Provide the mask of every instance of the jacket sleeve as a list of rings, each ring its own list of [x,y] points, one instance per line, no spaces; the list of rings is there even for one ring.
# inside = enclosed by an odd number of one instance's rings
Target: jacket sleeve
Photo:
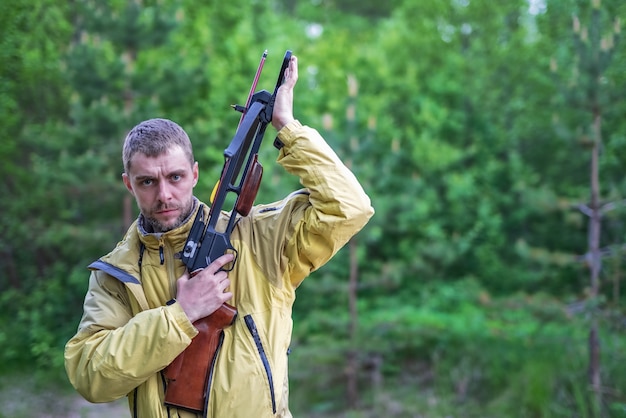
[[[302,185],[308,190],[308,197],[300,216],[293,216],[296,222],[285,246],[286,256],[289,261],[289,273],[292,284],[296,286],[310,273],[324,264],[353,236],[362,229],[374,213],[370,200],[353,173],[349,170],[316,130],[302,125],[297,120],[282,128],[277,137],[283,144],[277,160],[289,173],[298,176]]]
[[[124,285],[116,279],[100,271],[93,271],[90,276],[89,287],[84,304],[84,312],[77,334],[66,344],[64,357],[66,371],[71,383],[84,398],[91,402],[107,402],[123,397],[144,381],[167,365],[190,344],[197,331],[189,321],[178,304],[146,310],[133,316],[129,298]]]

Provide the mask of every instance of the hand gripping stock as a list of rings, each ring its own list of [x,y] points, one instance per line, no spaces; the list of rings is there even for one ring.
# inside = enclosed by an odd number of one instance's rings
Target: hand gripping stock
[[[260,185],[263,169],[258,159],[258,152],[268,124],[271,122],[274,103],[278,89],[284,81],[284,75],[291,58],[291,51],[286,51],[273,95],[264,90],[254,93],[267,54],[265,50],[258,68],[245,107],[234,106],[242,115],[234,137],[224,152],[225,162],[214,194],[206,222],[203,207],[199,208],[183,250],[182,259],[192,278],[217,258],[229,251],[235,252],[235,258],[227,271],[231,271],[237,259],[236,249],[231,244],[230,237],[238,216],[248,216]],[[225,302],[219,309],[209,316],[193,322],[199,333],[190,344],[163,372],[168,382],[165,397],[165,404],[199,413],[204,411],[208,402],[208,395],[213,377],[213,368],[224,336],[223,329],[234,323],[237,313],[237,309]],[[225,207],[227,197],[231,192],[235,197],[226,226],[218,230],[218,221],[222,212],[229,209]],[[282,145],[275,140],[274,144],[278,149]]]

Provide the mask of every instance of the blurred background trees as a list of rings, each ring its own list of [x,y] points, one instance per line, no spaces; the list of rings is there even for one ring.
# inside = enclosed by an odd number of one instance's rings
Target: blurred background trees
[[[63,382],[62,349],[78,323],[88,276],[84,266],[113,247],[137,212],[121,182],[121,141],[133,124],[150,117],[167,117],[180,123],[191,136],[202,174],[198,193],[205,201],[221,168],[223,149],[231,139],[239,116],[229,105],[244,101],[260,55],[267,48],[269,55],[259,88],[271,88],[284,51],[291,48],[301,61],[295,111],[301,122],[318,128],[363,182],[377,212],[371,222],[336,258],[300,286],[294,313],[295,327],[291,358],[292,402],[295,416],[511,416],[554,417],[626,416],[623,266],[626,220],[624,197],[626,55],[620,39],[626,4],[619,0],[488,0],[284,1],[236,3],[172,0],[60,1],[6,0],[0,18],[0,175],[0,345],[1,371],[7,375],[38,366]],[[275,200],[299,185],[274,165],[275,150],[269,145],[262,150],[265,174],[258,202]]]

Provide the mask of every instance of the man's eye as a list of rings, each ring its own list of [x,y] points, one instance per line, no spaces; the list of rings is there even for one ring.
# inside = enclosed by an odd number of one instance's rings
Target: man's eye
[[[142,185],[145,186],[149,186],[153,184],[153,180],[149,179],[146,179],[142,181]]]
[[[176,174],[171,176],[172,180],[176,182],[181,180],[183,176]]]

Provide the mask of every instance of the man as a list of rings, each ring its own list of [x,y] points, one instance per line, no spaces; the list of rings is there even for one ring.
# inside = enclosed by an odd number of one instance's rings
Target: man
[[[221,256],[191,279],[179,257],[200,204],[192,193],[198,179],[198,164],[194,161],[189,137],[176,123],[163,119],[154,119],[140,123],[127,136],[123,148],[124,184],[136,200],[141,213],[124,238],[112,252],[93,263],[83,314],[77,333],[65,346],[65,365],[71,383],[90,402],[108,402],[128,395],[131,414],[136,417],[187,417],[195,414],[163,404],[167,382],[162,371],[190,344],[197,332],[192,322],[209,315],[226,302],[236,307],[238,314],[233,324],[224,330],[224,339],[214,366],[206,411],[208,417],[289,417],[287,357],[292,327],[291,311],[297,287],[305,277],[328,261],[374,215],[369,199],[356,179],[315,130],[301,125],[293,116],[293,90],[298,77],[297,58],[292,56],[284,81],[277,94],[272,122],[283,145],[277,161],[290,173],[298,176],[305,189],[293,193],[280,202],[255,206],[248,216],[240,218],[230,237],[238,255],[234,268],[228,272],[219,269],[233,260],[231,255]]]

